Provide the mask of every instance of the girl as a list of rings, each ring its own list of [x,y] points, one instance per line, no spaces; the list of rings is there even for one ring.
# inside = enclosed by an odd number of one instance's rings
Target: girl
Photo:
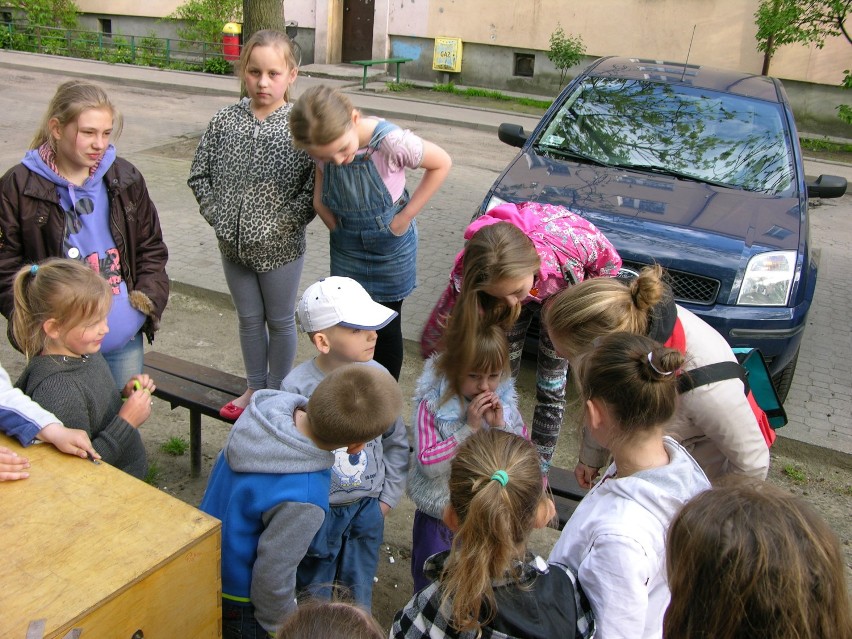
[[[467,227],[463,237],[468,240],[463,251],[457,256],[447,289],[427,322],[422,339],[423,354],[427,356],[440,346],[441,336],[465,349],[472,348],[472,343],[463,336],[473,334],[481,324],[497,323],[506,329],[510,346],[512,375],[517,377],[527,331],[534,316],[538,316],[544,303],[561,289],[589,277],[616,276],[621,266],[621,259],[613,246],[592,224],[564,207],[529,202],[521,204],[504,204],[481,216]],[[556,354],[546,327],[541,326],[538,344],[536,403],[532,424],[532,438],[539,450],[544,475],[548,471],[562,422],[566,381],[567,361]]]
[[[415,436],[414,460],[409,471],[408,493],[417,508],[414,516],[411,567],[416,592],[430,583],[423,573],[424,561],[433,554],[449,549],[452,542],[452,533],[442,520],[444,510],[448,502],[447,485],[450,472],[450,463],[459,445],[474,432],[497,428],[528,438],[527,430],[519,413],[514,384],[508,373],[508,346],[504,332],[492,324],[467,337],[475,344],[473,349],[449,348],[428,360],[417,385],[414,416]]]
[[[578,393],[584,407],[584,423],[594,439],[611,450],[614,460],[603,479],[583,499],[568,522],[550,555],[551,562],[561,564],[578,576],[578,580],[590,602],[598,625],[598,638],[662,638],[662,619],[669,597],[665,573],[665,533],[671,519],[685,502],[711,485],[694,459],[674,440],[662,433],[677,404],[677,373],[685,358],[678,350],[665,348],[647,337],[618,333],[603,337],[590,352],[574,364]]]
[[[731,348],[718,332],[695,315],[674,303],[671,290],[662,280],[662,268],[656,266],[643,269],[639,277],[626,286],[620,282],[601,279],[582,283],[557,295],[545,312],[545,323],[559,352],[570,359],[577,356],[597,338],[619,330],[647,336],[689,353],[685,371],[717,362],[736,360]],[[697,387],[683,394],[673,421],[667,427],[668,432],[683,445],[698,462],[711,480],[731,473],[764,479],[768,473],[769,450],[738,378]],[[589,433],[585,433],[575,474],[580,485],[588,489],[607,459],[607,451],[595,443]]]
[[[688,503],[672,522],[667,539],[667,565],[671,599],[664,621],[664,635],[672,639],[731,639],[742,637],[753,639],[816,639],[827,637],[849,639],[852,635],[852,619],[842,553],[836,536],[822,518],[803,500],[769,484],[743,481],[703,493]]]
[[[453,462],[449,485],[449,501],[442,518],[456,534],[451,550],[431,557],[427,563],[429,575],[437,581],[419,593],[395,616],[390,636],[399,639],[418,639],[427,637],[548,639],[554,637],[588,637],[594,633],[594,625],[583,611],[571,574],[529,554],[525,548],[532,529],[545,527],[555,514],[555,507],[543,489],[537,452],[528,441],[499,430],[488,430],[475,433],[459,449]]]
[[[117,388],[121,388],[128,378],[143,371],[143,332],[151,344],[168,299],[169,282],[165,269],[168,253],[162,237],[157,211],[148,194],[144,179],[133,165],[118,156],[109,139],[118,137],[122,127],[122,117],[102,88],[81,80],[71,80],[59,86],[22,163],[9,170],[0,180],[0,225],[4,232],[0,248],[0,310],[9,320],[13,309],[13,279],[22,265],[40,262],[49,257],[66,257],[83,262],[108,281],[114,299],[108,317],[111,330],[101,345]]]
[[[242,49],[238,72],[249,97],[218,112],[211,120],[196,152],[188,182],[199,204],[202,217],[214,228],[219,244],[225,277],[238,314],[240,343],[247,376],[247,391],[220,409],[223,418],[235,420],[247,406],[256,389],[277,389],[293,364],[297,343],[294,310],[306,245],[305,227],[315,215],[312,206],[313,164],[307,154],[292,147],[288,126],[291,110],[289,91],[299,72],[290,39],[279,31],[263,30],[252,35]]]
[[[82,426],[91,439],[94,448],[103,460],[138,478],[144,478],[147,468],[145,449],[137,429],[149,416],[154,385],[148,375],[138,374],[131,377],[120,394],[113,386],[109,369],[100,350],[109,331],[107,317],[114,294],[105,280],[87,266],[75,260],[49,259],[42,264],[22,268],[14,279],[14,338],[28,359],[27,366],[15,385],[64,422]]]
[[[279,629],[275,639],[339,639],[343,637],[347,639],[387,639],[387,634],[369,611],[347,601],[327,601],[314,599],[306,602],[300,602],[297,610],[287,617]]]
[[[16,438],[21,445],[26,447],[37,441],[44,441],[52,444],[60,451],[84,458],[90,455],[96,458],[101,458],[94,449],[87,433],[83,430],[66,428],[55,415],[45,410],[18,389],[13,387],[7,372],[0,364],[0,433]],[[0,482],[28,478],[29,462],[27,458],[19,456],[8,448],[0,446]]]
[[[398,312],[395,320],[379,331],[374,358],[398,380],[403,359],[401,305],[416,285],[417,228],[415,218],[444,181],[451,166],[450,157],[443,149],[384,120],[363,116],[343,94],[325,85],[307,89],[293,108],[291,127],[295,144],[305,149],[317,162],[313,201],[315,210],[330,231],[330,275],[348,276],[361,283],[374,300]],[[421,181],[410,197],[405,187],[405,168],[425,169]]]

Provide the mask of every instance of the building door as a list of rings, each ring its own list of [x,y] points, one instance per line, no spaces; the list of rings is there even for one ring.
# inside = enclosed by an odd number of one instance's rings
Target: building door
[[[348,62],[354,60],[372,59],[372,49],[375,0],[344,0],[342,27],[342,62]]]

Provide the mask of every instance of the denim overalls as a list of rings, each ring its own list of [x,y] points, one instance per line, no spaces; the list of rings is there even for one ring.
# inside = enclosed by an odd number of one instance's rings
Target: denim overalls
[[[371,157],[387,134],[398,127],[381,119],[376,127],[366,153],[357,156],[350,164],[343,165],[325,164],[322,201],[336,217],[337,226],[330,234],[331,275],[349,277],[358,281],[376,302],[389,302],[402,300],[412,292],[416,283],[417,228],[414,219],[407,231],[401,236],[394,235],[389,228],[390,221],[409,201],[407,190],[397,201],[393,201]]]

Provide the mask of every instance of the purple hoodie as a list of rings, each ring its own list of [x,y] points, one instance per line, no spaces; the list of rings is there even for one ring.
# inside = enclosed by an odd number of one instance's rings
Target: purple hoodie
[[[61,256],[82,261],[98,272],[110,283],[114,297],[108,320],[110,331],[102,343],[102,352],[106,353],[121,348],[138,333],[145,321],[145,315],[130,305],[126,284],[121,276],[120,257],[110,230],[108,193],[104,176],[115,160],[116,152],[113,145],[109,145],[95,173],[81,186],[73,185],[52,170],[39,155],[38,150],[29,150],[21,162],[30,170],[55,184],[60,203],[65,215],[65,239],[63,243]]]

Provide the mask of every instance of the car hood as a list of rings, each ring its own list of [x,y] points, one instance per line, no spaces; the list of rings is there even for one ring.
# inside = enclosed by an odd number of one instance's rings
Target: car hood
[[[777,196],[725,188],[668,176],[547,158],[528,150],[521,153],[506,171],[494,192],[496,196],[512,202],[539,201],[570,207],[594,223],[617,248],[625,260],[645,263],[658,262],[667,268],[702,274],[720,280],[724,299],[753,254],[770,250],[799,250],[803,221],[798,200],[794,195]]]

